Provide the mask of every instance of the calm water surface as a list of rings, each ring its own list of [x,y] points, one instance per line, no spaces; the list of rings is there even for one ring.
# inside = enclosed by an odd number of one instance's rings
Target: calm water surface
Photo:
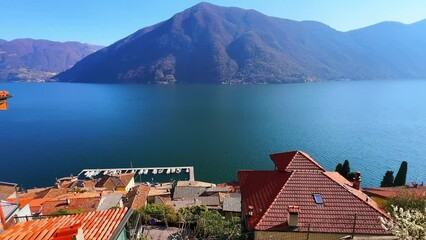
[[[78,173],[82,168],[129,167],[131,161],[137,167],[192,165],[196,166],[196,179],[217,182],[234,180],[238,169],[272,169],[273,165],[268,156],[269,153],[299,149],[307,152],[328,170],[333,170],[338,162],[349,159],[353,170],[362,171],[363,186],[375,186],[379,184],[385,171],[390,169],[396,172],[402,159],[409,162],[408,181],[426,181],[426,81],[417,80],[391,81],[330,82],[326,83],[273,85],[176,85],[172,86],[144,85],[72,84],[61,83],[39,84],[20,83],[0,84],[0,88],[9,90],[15,95],[10,101],[10,111],[0,111],[0,181],[18,182],[25,187],[51,185],[57,177]]]

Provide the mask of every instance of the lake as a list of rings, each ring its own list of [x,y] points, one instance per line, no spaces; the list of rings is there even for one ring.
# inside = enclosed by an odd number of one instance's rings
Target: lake
[[[133,85],[54,83],[16,83],[0,84],[0,89],[6,89],[15,96],[9,100],[9,111],[0,111],[0,181],[16,182],[26,187],[53,185],[55,178],[77,173],[84,168],[129,167],[131,160],[134,167],[194,165],[196,180],[222,182],[237,179],[236,171],[240,169],[274,169],[268,154],[299,149],[308,153],[327,169],[333,171],[337,163],[349,159],[353,170],[362,171],[362,186],[378,186],[386,170],[397,171],[402,160],[408,161],[408,182],[426,180],[426,81],[418,80],[376,81],[377,80],[273,85]]]

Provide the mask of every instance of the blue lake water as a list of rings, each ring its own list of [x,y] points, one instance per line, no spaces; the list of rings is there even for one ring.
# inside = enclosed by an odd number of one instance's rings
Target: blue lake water
[[[426,81],[416,80],[395,81],[372,81],[338,82],[272,85],[128,85],[51,83],[47,84],[22,83],[0,84],[0,89],[8,89],[15,96],[10,100],[9,111],[0,111],[0,181],[16,182],[26,187],[50,185],[59,177],[75,174],[84,168],[129,167],[131,160],[136,167],[195,165],[197,180],[220,182],[236,179],[236,171],[240,169],[272,169],[273,165],[267,154],[300,149],[308,153],[329,170],[333,170],[338,162],[350,160],[352,170],[362,171],[362,186],[378,186],[386,170],[397,171],[402,160],[408,161],[408,181],[426,181]]]

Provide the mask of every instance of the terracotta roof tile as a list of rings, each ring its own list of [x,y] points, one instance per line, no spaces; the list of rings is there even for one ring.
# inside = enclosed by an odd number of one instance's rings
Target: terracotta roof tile
[[[125,188],[126,185],[127,186],[134,177],[135,174],[133,173],[129,173],[127,174],[122,174],[118,175],[118,177],[123,184]]]
[[[292,152],[287,152],[271,154],[270,157],[274,163],[277,169],[277,170],[281,171],[304,170],[314,170],[325,171],[325,169],[318,164],[315,160],[308,155],[308,154],[301,151],[290,151]]]
[[[48,188],[46,189],[36,193],[35,199],[46,198],[55,198],[59,196],[67,193],[69,191],[66,189],[58,188],[60,189],[54,188]]]
[[[124,202],[124,206],[135,210],[142,209],[140,208],[144,207],[147,200],[148,194],[150,190],[150,187],[145,185],[138,185],[134,187],[126,194]]]
[[[126,174],[112,175],[107,175],[101,178],[101,180],[95,184],[95,187],[101,187],[109,189],[114,189],[118,187],[126,187],[134,177],[134,173],[130,173]]]
[[[15,192],[15,188],[14,187],[0,186],[0,200],[4,200],[6,199],[10,196]]]
[[[53,199],[47,198],[43,198],[39,199],[33,199],[29,202],[30,208],[31,213],[33,214],[37,214],[41,212],[41,210],[43,203],[47,201],[51,200]]]
[[[62,200],[53,200],[47,201],[42,204],[41,213],[43,215],[49,215],[61,209],[74,210],[82,210],[85,212],[89,212],[96,211],[97,208],[99,204],[101,198],[102,197],[98,196],[97,197],[75,198],[66,199]]]
[[[119,224],[123,219],[127,211],[126,207],[121,209],[114,209],[98,212],[93,212],[75,215],[62,216],[53,218],[48,218],[44,219],[18,223],[1,234],[0,235],[0,240],[40,239],[51,239],[57,230],[62,228],[70,227],[76,224],[80,224],[84,234],[84,238],[88,240],[108,240],[116,230]]]
[[[419,196],[426,196],[426,186],[422,186],[412,187],[400,186],[402,187],[392,187],[372,188],[364,188],[363,191],[367,194],[373,196],[377,196],[381,197],[386,198],[392,197],[405,192]]]
[[[241,185],[241,194],[245,204],[243,205],[245,214],[249,213],[249,208],[253,207],[254,210],[252,216],[248,220],[248,225],[250,229],[253,229],[263,215],[287,180],[290,176],[292,174],[288,172],[268,171],[239,171],[238,174],[239,181]]]
[[[292,152],[271,156],[277,166],[276,171],[242,171],[238,172],[243,203],[243,209],[246,215],[252,210],[253,214],[251,217],[247,216],[247,225],[250,230],[272,230],[284,231],[288,230],[288,210],[291,205],[299,210],[297,226],[300,231],[307,231],[309,225],[312,232],[339,233],[348,233],[352,231],[355,215],[357,213],[356,232],[366,234],[389,234],[382,229],[379,217],[388,217],[377,206],[373,201],[360,191],[352,188],[347,180],[334,173],[327,172],[306,154],[299,152]],[[324,203],[318,205],[314,200],[313,194],[320,194]]]

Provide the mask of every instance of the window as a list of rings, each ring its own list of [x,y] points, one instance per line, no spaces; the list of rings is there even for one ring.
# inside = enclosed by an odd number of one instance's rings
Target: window
[[[313,194],[314,200],[316,204],[323,204],[324,202],[321,195],[319,194]]]

